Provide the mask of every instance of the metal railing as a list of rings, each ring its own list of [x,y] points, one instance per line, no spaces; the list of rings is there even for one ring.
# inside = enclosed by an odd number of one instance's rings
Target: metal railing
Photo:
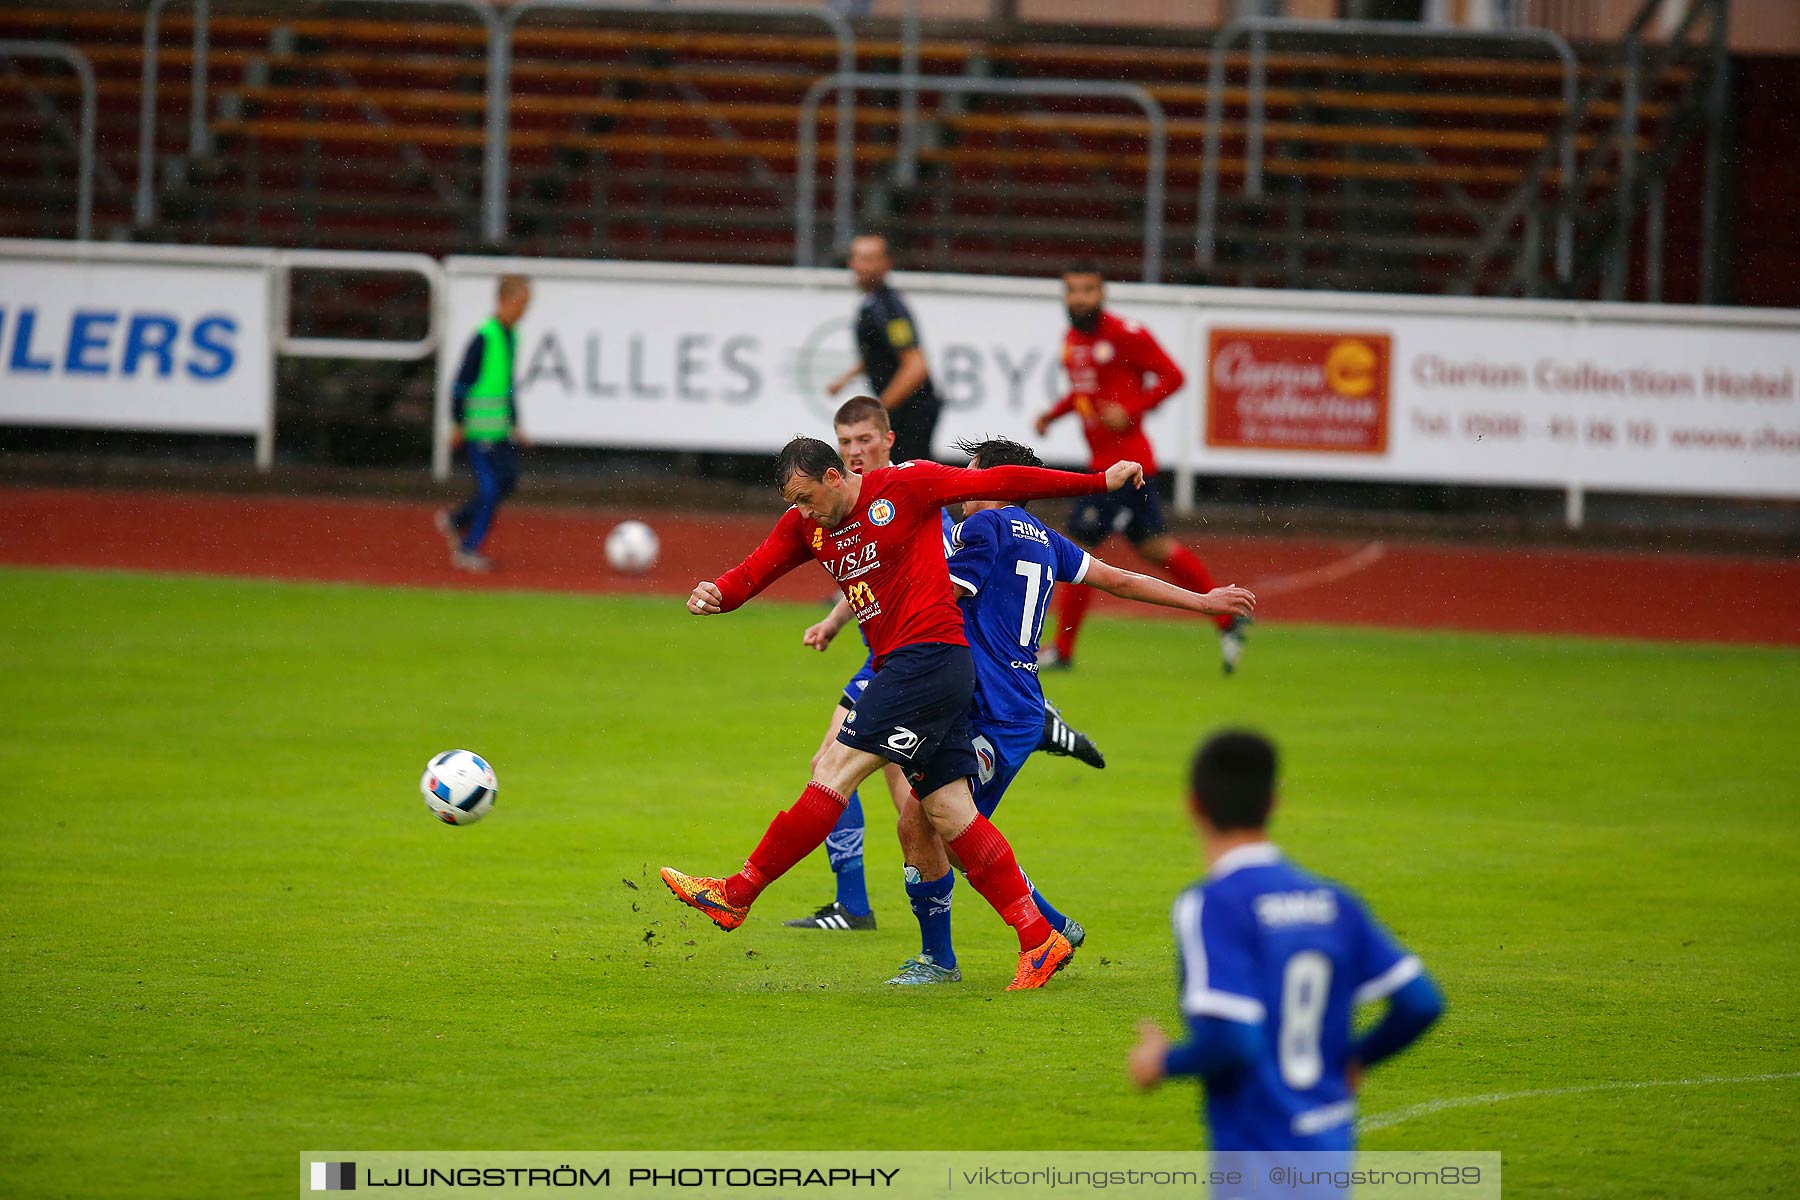
[[[149,0],[144,18],[140,94],[138,161],[133,223],[141,228],[154,222],[156,211],[155,188],[155,132],[158,91],[160,16],[171,0]],[[208,98],[210,0],[192,0],[194,6],[189,135],[189,154],[198,156],[206,150],[206,117]],[[499,36],[500,17],[486,0],[357,0],[367,4],[454,7],[470,10],[481,20],[489,35],[490,65]]]
[[[1209,63],[1202,170],[1200,175],[1194,261],[1204,269],[1214,265],[1219,193],[1219,168],[1226,53],[1233,41],[1250,36],[1250,60],[1246,104],[1245,191],[1253,200],[1262,194],[1267,35],[1288,34],[1342,41],[1359,41],[1372,37],[1423,39],[1487,45],[1507,42],[1548,46],[1563,66],[1562,94],[1565,114],[1576,107],[1578,66],[1572,49],[1562,36],[1544,29],[1492,30],[1449,29],[1404,22],[1348,20],[1318,21],[1246,16],[1224,26],[1213,42]],[[1573,210],[1566,201],[1560,206],[1557,226],[1556,267],[1559,279],[1567,279],[1573,259]],[[1566,123],[1558,133],[1558,148],[1566,182],[1574,173],[1575,155],[1574,129]]]
[[[344,358],[377,361],[413,361],[427,357],[438,348],[444,302],[444,272],[436,259],[424,254],[296,249],[274,251],[271,263],[274,274],[272,337],[275,353],[291,357]],[[290,275],[293,270],[370,271],[418,275],[426,281],[429,296],[427,332],[414,340],[382,340],[358,338],[320,338],[294,335],[291,328]]]
[[[489,65],[487,165],[484,211],[484,235],[491,244],[504,239],[507,217],[507,177],[510,170],[510,81],[513,31],[525,14],[547,8],[679,17],[687,14],[757,16],[819,20],[831,29],[836,40],[839,76],[852,77],[856,71],[857,54],[854,30],[842,15],[828,6],[795,6],[715,0],[649,5],[623,0],[518,0],[502,16],[503,33],[495,39]],[[839,170],[835,206],[841,229],[849,226],[851,174],[854,154],[854,93],[846,91],[839,96],[835,150]]]
[[[370,361],[418,361],[434,355],[442,338],[447,305],[445,290],[446,273],[439,261],[427,255],[407,253],[297,249],[266,251],[270,282],[270,360],[286,357]],[[418,275],[425,281],[428,294],[425,334],[413,340],[303,337],[292,333],[292,273],[297,270],[355,271]],[[262,471],[272,468],[275,436],[273,398],[271,394],[268,425],[257,441],[256,464]]]
[[[1611,227],[1605,240],[1605,258],[1601,270],[1601,299],[1622,300],[1627,290],[1632,236],[1639,202],[1640,180],[1648,185],[1645,290],[1660,299],[1663,246],[1663,182],[1674,156],[1703,112],[1709,133],[1703,200],[1699,301],[1715,302],[1715,253],[1726,97],[1723,86],[1728,66],[1725,0],[1695,0],[1659,47],[1646,45],[1645,33],[1650,17],[1662,9],[1647,3],[1625,34],[1623,51],[1624,69],[1620,113],[1611,142],[1619,158]],[[1706,93],[1703,97],[1685,91],[1676,112],[1662,124],[1663,151],[1641,164],[1638,146],[1644,95],[1679,58],[1702,15],[1708,19]]]
[[[1566,295],[1578,296],[1597,279],[1603,299],[1623,299],[1626,288],[1631,238],[1640,187],[1647,189],[1646,299],[1661,300],[1664,221],[1663,178],[1694,127],[1703,118],[1709,129],[1701,222],[1699,303],[1718,303],[1717,272],[1729,55],[1725,38],[1726,0],[1694,0],[1661,47],[1646,43],[1646,30],[1663,9],[1658,0],[1646,0],[1622,36],[1616,72],[1597,76],[1584,88],[1564,121],[1568,132],[1576,131],[1618,79],[1617,114],[1598,151],[1588,155],[1577,173],[1561,177],[1561,203],[1572,209],[1590,189],[1600,186],[1606,168],[1617,165],[1612,189],[1599,212],[1611,222],[1583,242],[1584,258],[1559,280]],[[1692,95],[1692,84],[1659,127],[1659,144],[1642,167],[1638,162],[1645,80],[1656,81],[1677,60],[1698,19],[1708,16],[1706,96]],[[1524,182],[1492,217],[1469,258],[1467,274],[1457,291],[1472,294],[1487,263],[1500,249],[1515,221],[1534,222],[1531,203],[1554,164],[1547,147],[1527,169]]]
[[[894,170],[894,183],[900,187],[910,187],[917,181],[918,109],[921,37],[921,0],[904,0],[901,22],[901,49],[899,74],[905,83],[901,91],[898,136],[898,150]]]
[[[1142,281],[1159,282],[1161,271],[1167,149],[1166,120],[1162,106],[1146,88],[1135,84],[1095,81],[1057,80],[1001,80],[953,76],[841,74],[819,78],[806,91],[800,110],[795,211],[795,266],[813,266],[816,255],[815,226],[817,107],[826,92],[853,88],[872,91],[903,91],[909,88],[945,93],[1121,99],[1137,104],[1145,113],[1148,129],[1148,149],[1144,197]],[[834,245],[845,246],[851,234],[849,208],[845,205],[837,211]],[[854,161],[837,165],[840,186],[853,174]]]
[[[814,19],[828,26],[837,43],[838,74],[849,76],[856,71],[857,55],[855,32],[843,15],[828,6],[794,6],[726,0],[702,0],[678,5],[638,3],[633,0],[518,0],[501,13],[487,0],[358,0],[370,4],[461,7],[477,15],[488,35],[485,162],[482,207],[483,238],[498,244],[505,236],[509,200],[512,39],[519,21],[532,12],[548,9],[668,17],[688,14]],[[133,222],[141,228],[155,222],[155,134],[161,14],[172,0],[149,0],[143,24],[143,56],[140,89],[138,168]],[[210,0],[191,0],[194,6],[189,137],[189,154],[198,155],[205,152],[208,95]],[[850,162],[854,152],[854,93],[840,95],[835,153],[840,164]],[[848,226],[851,182],[848,172],[842,172],[835,201],[842,227]]]
[[[84,242],[92,239],[93,184],[95,164],[95,137],[97,94],[96,78],[91,63],[81,51],[67,45],[35,40],[0,40],[0,57],[53,59],[66,63],[77,74],[81,89],[80,123],[77,138],[77,239]]]
[[[266,327],[245,334],[267,359],[262,390],[247,397],[257,411],[255,428],[242,431],[255,437],[254,460],[260,470],[272,468],[275,445],[275,362],[283,356],[411,362],[428,357],[439,347],[446,313],[445,271],[438,261],[426,255],[380,252],[292,250],[240,247],[153,245],[88,241],[75,247],[64,241],[0,239],[0,257],[50,263],[195,268],[218,267],[259,271],[267,300]],[[296,336],[291,329],[290,273],[310,269],[411,274],[423,277],[429,293],[424,336],[408,341],[354,338],[319,338]],[[190,427],[153,420],[146,424],[123,424],[118,427],[182,432]],[[138,414],[167,415],[156,405],[149,405]],[[170,281],[170,287],[193,287],[191,280]]]

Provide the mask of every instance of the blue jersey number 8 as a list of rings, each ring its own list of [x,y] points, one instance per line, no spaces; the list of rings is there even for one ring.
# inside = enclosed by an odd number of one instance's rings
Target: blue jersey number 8
[[[1297,1091],[1307,1091],[1319,1082],[1323,1073],[1323,1062],[1320,1048],[1324,1013],[1328,1002],[1332,968],[1331,960],[1324,954],[1310,950],[1296,953],[1287,962],[1283,976],[1280,1032],[1278,1036],[1279,1069],[1284,1082]]]

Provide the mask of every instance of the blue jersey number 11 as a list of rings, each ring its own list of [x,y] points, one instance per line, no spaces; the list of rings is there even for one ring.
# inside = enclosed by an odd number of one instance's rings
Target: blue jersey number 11
[[[1025,578],[1025,590],[1018,644],[1024,649],[1034,649],[1039,639],[1054,581],[1054,569],[1047,565],[1042,568],[1043,578],[1040,582],[1038,564],[1022,561],[1015,564],[1015,572]]]

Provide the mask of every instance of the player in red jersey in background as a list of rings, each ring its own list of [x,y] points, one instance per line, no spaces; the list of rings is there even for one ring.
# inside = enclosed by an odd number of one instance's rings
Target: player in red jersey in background
[[[758,550],[717,580],[696,584],[688,603],[690,613],[708,615],[732,611],[809,558],[825,566],[849,600],[869,642],[876,672],[830,747],[815,760],[810,782],[793,807],[776,815],[742,871],[727,878],[694,877],[665,866],[661,877],[676,897],[728,931],[742,924],[759,893],[823,843],[845,808],[847,795],[888,761],[903,767],[929,824],[960,859],[969,882],[1019,935],[1021,957],[1010,991],[1040,987],[1074,954],[1068,939],[1053,929],[1036,906],[1006,838],[974,807],[969,780],[979,769],[968,720],[976,673],[943,553],[940,511],[944,505],[970,499],[1074,497],[1143,483],[1141,467],[1122,461],[1104,472],[1077,474],[1015,465],[974,471],[915,461],[858,475],[849,472],[835,448],[817,439],[795,438],[777,458],[777,478],[790,507]]]
[[[1184,373],[1143,326],[1104,310],[1104,282],[1097,265],[1080,261],[1062,275],[1070,327],[1063,344],[1063,358],[1071,392],[1037,419],[1037,433],[1045,434],[1053,422],[1070,413],[1079,414],[1091,452],[1091,467],[1101,471],[1124,459],[1143,464],[1146,486],[1123,494],[1090,497],[1075,504],[1069,528],[1072,539],[1091,552],[1113,533],[1123,533],[1141,555],[1165,569],[1180,587],[1202,594],[1214,589],[1213,577],[1200,559],[1166,532],[1155,482],[1155,455],[1142,427],[1144,417],[1183,385]],[[1063,590],[1054,647],[1045,651],[1042,665],[1054,668],[1072,666],[1076,641],[1094,590],[1076,587]],[[1246,618],[1221,615],[1214,619],[1220,631],[1222,662],[1227,675],[1234,671],[1243,653]]]

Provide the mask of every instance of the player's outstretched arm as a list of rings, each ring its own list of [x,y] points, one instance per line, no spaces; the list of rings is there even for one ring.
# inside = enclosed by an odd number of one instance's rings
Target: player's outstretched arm
[[[1226,585],[1203,594],[1186,590],[1166,581],[1116,567],[1097,558],[1091,558],[1082,583],[1121,598],[1206,615],[1252,616],[1255,606],[1255,595],[1247,589],[1236,585]]]
[[[812,557],[800,532],[803,521],[797,510],[789,508],[766,539],[741,563],[714,581],[698,584],[689,598],[688,609],[696,615],[708,615],[735,610],[776,580]]]
[[[806,629],[803,635],[802,644],[822,652],[826,650],[837,635],[852,618],[854,610],[847,600],[840,598],[825,618]]]
[[[1103,491],[1113,491],[1135,480],[1141,487],[1143,472],[1137,463],[1121,462],[1103,472],[1069,472],[1029,466],[999,466],[976,470],[914,462],[904,468],[910,484],[926,502],[939,505],[969,500],[1009,500],[1018,501],[1091,495]]]

